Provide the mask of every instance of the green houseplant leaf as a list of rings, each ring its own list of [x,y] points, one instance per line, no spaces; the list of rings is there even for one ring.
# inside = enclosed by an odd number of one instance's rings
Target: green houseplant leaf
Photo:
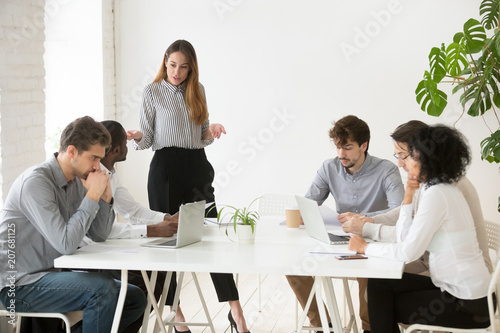
[[[226,236],[229,236],[228,232],[228,228],[231,224],[233,226],[235,233],[237,224],[247,225],[251,225],[252,233],[255,231],[255,225],[260,217],[257,211],[249,209],[260,197],[256,197],[247,207],[237,208],[233,206],[227,205],[221,206],[217,215],[217,222],[221,228],[223,226],[222,222],[228,219],[229,223],[225,224],[226,229],[225,232]],[[216,207],[214,206],[207,211],[207,214]]]
[[[455,42],[450,44],[446,50],[446,70],[451,76],[456,77],[469,65],[466,58],[465,46],[465,42],[457,43]]]
[[[430,72],[433,82],[439,83],[446,75],[446,54],[444,44],[442,44],[441,48],[434,47],[431,50],[429,57]]]
[[[428,113],[430,115],[438,117],[443,111],[447,104],[447,95],[442,91],[437,88],[437,83],[433,81],[430,73],[426,71],[424,75],[424,79],[418,85],[415,92],[417,101],[421,106],[421,110]]]
[[[433,48],[429,55],[429,72],[425,72],[424,79],[420,81],[415,91],[416,99],[422,110],[433,116],[440,116],[447,103],[447,96],[438,88],[438,84],[449,83],[454,85],[452,93],[460,92],[460,102],[468,115],[475,117],[484,115],[488,110],[493,110],[499,123],[498,117],[494,106],[500,108],[500,0],[482,0],[480,7],[481,23],[474,19],[470,19],[463,25],[463,32],[455,33],[452,43],[447,46],[442,44],[441,48]],[[494,133],[481,141],[481,158],[490,162],[500,163],[500,128]],[[443,65],[442,58],[445,49],[445,72],[443,76]],[[443,81],[444,76],[451,77],[451,80]],[[500,213],[500,196],[498,202],[498,210]],[[491,37],[487,38],[486,29],[488,33]]]
[[[481,158],[491,163],[495,162],[496,163],[500,163],[500,128],[489,137],[488,137],[481,141]]]
[[[487,29],[493,29],[498,25],[498,21],[500,13],[500,2],[497,0],[483,0],[480,6],[480,15],[482,15],[482,22],[483,26]]]
[[[485,43],[486,39],[486,34],[484,28],[479,21],[473,19],[469,19],[464,25],[464,35],[466,42],[466,46],[469,53],[473,54],[481,51]]]

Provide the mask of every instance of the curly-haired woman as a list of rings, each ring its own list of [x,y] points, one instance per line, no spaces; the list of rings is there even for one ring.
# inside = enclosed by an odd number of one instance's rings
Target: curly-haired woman
[[[415,187],[408,187],[405,196],[397,224],[397,243],[388,244],[380,243],[366,243],[361,237],[353,236],[348,248],[372,256],[410,262],[420,257],[425,251],[429,252],[429,265],[430,277],[405,273],[401,280],[389,279],[370,279],[368,285],[369,315],[372,332],[399,332],[398,323],[413,324],[417,323],[462,328],[483,328],[489,326],[488,308],[486,295],[491,277],[478,245],[474,223],[468,206],[461,192],[455,185],[464,175],[471,158],[467,144],[461,134],[456,130],[446,126],[438,125],[420,129],[414,133],[408,145],[410,154],[405,160],[409,176],[416,176],[421,184],[418,202],[418,209],[413,217]]]

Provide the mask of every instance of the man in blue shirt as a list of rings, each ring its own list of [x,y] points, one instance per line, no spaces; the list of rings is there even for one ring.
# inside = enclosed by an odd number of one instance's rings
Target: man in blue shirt
[[[390,161],[371,156],[368,152],[370,137],[370,131],[367,123],[352,114],[335,122],[329,133],[330,138],[336,146],[338,157],[326,160],[319,169],[305,196],[316,201],[321,205],[331,193],[335,201],[340,221],[345,217],[341,213],[356,213],[371,216],[383,213],[401,205],[404,195],[404,188],[399,171],[396,165]],[[304,308],[313,285],[313,278],[305,276],[286,276],[289,282],[303,308]],[[366,288],[366,279],[358,279],[360,292],[360,316],[362,320],[363,330],[370,331],[366,302],[364,296]],[[312,326],[317,327],[321,326],[319,312],[314,299],[307,315]]]
[[[110,135],[104,126],[89,117],[82,117],[69,124],[62,133],[59,152],[53,155],[46,161],[27,170],[16,179],[8,195],[0,217],[0,301],[10,312],[67,312],[83,310],[83,333],[110,332],[118,297],[120,282],[100,273],[62,272],[54,268],[54,259],[64,254],[73,254],[86,234],[94,241],[106,241],[115,217],[112,207],[113,200],[108,175],[101,169],[99,164],[111,142]],[[121,331],[139,317],[145,309],[146,299],[143,292],[133,285],[128,285],[127,296],[120,326]]]

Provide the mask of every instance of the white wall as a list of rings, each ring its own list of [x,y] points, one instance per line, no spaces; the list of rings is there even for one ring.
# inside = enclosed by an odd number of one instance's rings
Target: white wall
[[[46,73],[46,127],[47,137],[45,145],[47,157],[58,150],[60,135],[63,129],[73,120],[84,115],[88,115],[98,120],[102,120],[103,110],[103,49],[102,45],[103,33],[101,19],[102,13],[100,0],[46,0],[46,8],[45,51],[44,58]]]
[[[304,193],[323,160],[337,154],[327,134],[331,121],[352,113],[367,121],[372,131],[371,154],[392,160],[392,143],[389,135],[396,126],[411,119],[418,119],[431,123],[441,122],[452,125],[461,113],[457,95],[452,99],[445,116],[433,119],[422,112],[415,100],[414,91],[428,65],[427,57],[431,47],[449,42],[469,17],[479,18],[479,0],[403,1],[360,0],[356,1],[302,1],[292,0],[258,1],[230,0],[202,1],[123,0],[116,3],[117,107],[117,116],[127,129],[138,128],[142,87],[152,80],[158,69],[165,49],[176,39],[188,39],[197,50],[202,82],[206,89],[211,121],[224,124],[229,134],[205,150],[216,171],[216,200],[222,204],[244,204],[265,191]],[[499,220],[496,205],[500,189],[499,167],[479,160],[479,141],[488,134],[483,120],[465,117],[456,125],[469,137],[474,153],[474,160],[468,175],[479,190],[486,218]],[[146,183],[151,151],[130,151],[128,161],[119,167],[125,183],[143,203],[147,204]],[[493,118],[488,116],[487,121],[494,130],[498,127]]]

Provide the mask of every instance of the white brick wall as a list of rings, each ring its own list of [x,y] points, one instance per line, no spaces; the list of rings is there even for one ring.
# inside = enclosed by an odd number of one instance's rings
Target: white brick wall
[[[116,119],[116,91],[115,68],[115,41],[114,0],[102,0],[102,19],[103,41],[103,101],[104,105],[103,112],[104,112],[103,119]]]
[[[0,198],[2,203],[13,182],[18,175],[27,168],[44,160],[45,156],[44,146],[45,134],[45,72],[43,59],[44,49],[44,12],[45,0],[37,0],[19,1],[15,0],[0,0],[0,107],[1,115],[0,119],[1,175]]]

